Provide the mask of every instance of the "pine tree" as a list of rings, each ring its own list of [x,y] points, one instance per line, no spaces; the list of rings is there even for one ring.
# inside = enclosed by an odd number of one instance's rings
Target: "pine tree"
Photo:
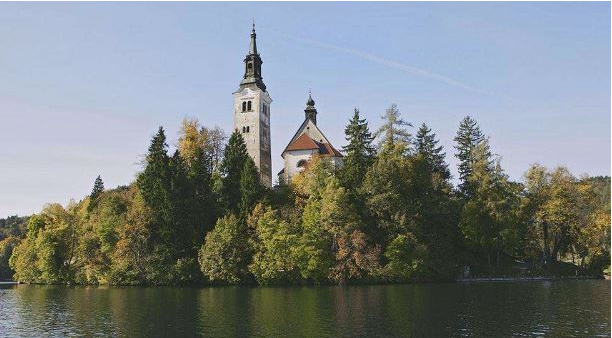
[[[136,182],[146,206],[151,210],[151,215],[153,230],[153,241],[161,240],[169,242],[171,235],[167,230],[172,221],[171,198],[171,174],[170,159],[167,153],[167,148],[166,139],[163,127],[160,127],[157,133],[152,139],[145,162],[145,170],[139,174]]]
[[[379,148],[383,149],[386,148],[388,149],[396,146],[400,146],[407,149],[412,139],[411,133],[407,131],[406,127],[412,127],[411,124],[401,119],[399,110],[396,104],[392,104],[386,111],[382,118],[385,122],[383,124],[376,132],[374,136],[382,138],[379,144]]]
[[[251,209],[257,201],[261,195],[263,188],[260,183],[259,174],[254,162],[249,156],[247,158],[244,164],[240,179],[240,212],[242,216],[246,218],[251,212]]]
[[[520,187],[509,181],[508,176],[504,173],[498,160],[492,161],[488,142],[485,138],[472,151],[474,161],[468,181],[473,189],[462,210],[460,222],[460,227],[468,244],[474,249],[486,255],[489,266],[491,266],[491,260],[494,256],[498,265],[502,248],[506,242],[510,241],[512,234],[517,228],[516,222],[518,215]]]
[[[232,211],[238,211],[241,199],[240,190],[240,179],[244,164],[249,156],[247,152],[246,145],[242,136],[238,131],[234,131],[231,136],[227,145],[224,151],[224,158],[222,162],[222,175],[223,173],[221,192],[221,198],[226,209]]]
[[[187,165],[177,149],[170,160],[170,201],[169,199],[170,212],[169,223],[167,228],[170,233],[170,238],[173,242],[172,251],[172,256],[183,257],[189,254],[191,249],[194,249],[193,244],[193,238],[195,234],[195,228],[197,220],[192,219],[194,209],[194,205],[193,201],[195,196],[193,188],[188,179],[188,169]]]
[[[102,180],[100,175],[99,174],[95,180],[94,185],[94,186],[90,195],[90,197],[92,200],[96,198],[100,194],[104,191],[104,185],[103,180]]]
[[[437,146],[439,140],[436,139],[436,134],[432,132],[430,129],[424,122],[419,129],[416,136],[416,149],[417,153],[422,154],[425,158],[432,171],[439,174],[445,180],[450,178],[450,172],[445,161],[445,154],[442,146]]]
[[[193,191],[192,201],[193,205],[193,221],[197,223],[195,227],[195,241],[199,243],[205,234],[213,228],[218,214],[218,206],[214,195],[212,184],[212,164],[210,158],[202,149],[197,149],[192,165],[189,168],[188,175],[189,181]]]
[[[472,194],[474,189],[469,181],[469,177],[473,170],[473,166],[475,162],[474,153],[474,149],[483,142],[485,138],[476,121],[468,115],[461,122],[456,137],[453,139],[458,143],[455,147],[457,151],[455,156],[459,159],[458,170],[461,182],[459,186],[461,192],[464,196],[468,196]],[[488,145],[482,150],[486,156],[490,157],[491,156]]]
[[[104,191],[104,184],[102,180],[100,175],[99,174],[95,180],[94,185],[92,191],[90,195],[90,199],[89,204],[86,211],[90,212],[94,209],[97,204],[97,199],[100,194]]]
[[[341,176],[344,185],[351,190],[357,188],[363,180],[367,170],[373,161],[375,150],[372,146],[373,138],[369,130],[366,119],[360,119],[359,110],[355,108],[353,117],[349,122],[345,129],[346,140],[349,142],[343,149],[346,154],[344,158],[344,164]]]

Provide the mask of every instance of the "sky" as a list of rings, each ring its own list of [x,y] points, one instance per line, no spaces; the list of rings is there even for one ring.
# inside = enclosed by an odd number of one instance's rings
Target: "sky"
[[[262,74],[271,97],[271,128],[273,176],[283,167],[280,153],[303,120],[309,89],[316,101],[318,125],[338,149],[344,144],[344,128],[356,106],[374,131],[381,123],[380,117],[391,103],[397,103],[403,118],[417,127],[425,121],[437,134],[456,178],[453,138],[463,116],[470,115],[477,120],[508,175],[519,182],[530,164],[537,163],[550,167],[565,165],[576,175],[610,175],[611,151],[610,2],[488,3],[303,3],[254,2],[242,3],[11,3],[0,3],[0,216],[35,214],[48,202],[68,203],[88,195],[99,173],[108,188],[131,183],[139,171],[150,140],[159,126],[164,126],[170,147],[175,147],[182,118],[197,118],[204,126],[233,130],[232,96],[242,77],[252,20],[256,21],[258,50],[263,60]]]

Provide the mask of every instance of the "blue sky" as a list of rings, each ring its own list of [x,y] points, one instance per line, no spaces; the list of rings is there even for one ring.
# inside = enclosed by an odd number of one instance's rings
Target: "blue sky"
[[[343,128],[356,105],[375,130],[386,107],[396,102],[404,118],[416,126],[425,121],[438,134],[454,172],[453,140],[459,121],[468,113],[478,120],[510,177],[519,181],[530,163],[537,162],[547,166],[567,165],[574,174],[610,175],[610,72],[610,3],[262,3],[0,3],[0,213],[0,217],[37,212],[47,202],[67,203],[71,198],[78,200],[89,193],[96,175],[101,174],[108,188],[132,182],[151,138],[160,124],[166,129],[170,145],[174,146],[182,117],[197,117],[202,124],[232,130],[232,94],[241,79],[252,19],[257,21],[259,52],[263,58],[263,78],[274,101],[270,110],[274,173],[281,169],[280,153],[304,118],[303,110],[310,87],[317,103],[319,126],[338,148],[344,144]]]

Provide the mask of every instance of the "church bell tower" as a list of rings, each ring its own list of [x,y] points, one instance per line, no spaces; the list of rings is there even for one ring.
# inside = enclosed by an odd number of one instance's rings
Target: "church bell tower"
[[[233,93],[234,101],[234,129],[241,133],[245,141],[248,153],[255,163],[259,171],[262,184],[267,187],[272,187],[271,168],[270,114],[270,107],[272,100],[266,89],[262,76],[261,68],[262,62],[261,58],[257,51],[255,25],[254,23],[250,38],[250,42],[249,51],[244,60],[244,76],[237,91]]]

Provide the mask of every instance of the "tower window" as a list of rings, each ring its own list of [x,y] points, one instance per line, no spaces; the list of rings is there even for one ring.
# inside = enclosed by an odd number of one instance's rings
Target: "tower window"
[[[246,126],[246,131],[247,133],[250,132],[250,127],[248,126]]]
[[[246,127],[243,126],[242,128],[242,132],[245,133],[246,131]]]
[[[252,110],[251,101],[248,101],[247,104],[247,110],[250,111]]]
[[[248,63],[247,67],[249,70],[252,69],[253,66],[252,63]]]
[[[247,102],[242,102],[242,110],[243,112],[247,110]]]
[[[298,160],[297,167],[299,168],[304,167],[306,165],[307,161],[305,160],[300,160],[299,162]]]

